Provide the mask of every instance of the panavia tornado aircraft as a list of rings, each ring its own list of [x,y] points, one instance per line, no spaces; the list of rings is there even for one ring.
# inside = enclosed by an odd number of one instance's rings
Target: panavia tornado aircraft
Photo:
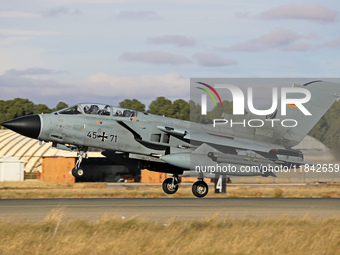
[[[178,189],[181,176],[195,176],[199,180],[192,185],[192,193],[198,197],[204,197],[208,192],[208,186],[204,181],[204,177],[216,177],[217,174],[225,176],[276,176],[271,169],[283,167],[298,167],[304,164],[302,152],[290,149],[301,141],[331,106],[340,95],[340,84],[328,82],[316,81],[300,86],[294,86],[310,91],[311,99],[303,105],[312,115],[305,115],[296,105],[287,105],[284,115],[280,106],[271,114],[264,116],[259,116],[249,113],[243,116],[224,115],[224,119],[215,125],[201,124],[144,113],[103,104],[91,103],[81,103],[65,109],[48,114],[29,115],[5,122],[1,125],[25,136],[33,138],[46,142],[52,142],[52,146],[61,149],[77,151],[79,156],[72,173],[76,178],[82,176],[84,172],[81,168],[81,161],[85,157],[89,147],[101,148],[104,155],[120,163],[136,163],[142,169],[172,174],[172,178],[166,179],[163,183],[163,190],[168,194],[174,194]],[[248,123],[252,120],[253,125],[243,125],[226,126],[227,118],[233,118],[239,123]],[[296,125],[283,125],[283,120],[296,120]],[[291,93],[291,98],[298,98],[302,95]],[[253,119],[264,124],[255,126]]]

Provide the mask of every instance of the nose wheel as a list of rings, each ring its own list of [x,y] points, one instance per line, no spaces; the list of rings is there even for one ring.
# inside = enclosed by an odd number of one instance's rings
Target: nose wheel
[[[76,178],[78,178],[83,177],[84,173],[84,170],[80,168],[78,170],[76,167],[72,169],[72,175]]]
[[[75,166],[72,170],[72,175],[76,178],[78,178],[83,177],[84,173],[84,171],[80,166],[83,159],[83,158],[87,158],[87,147],[83,147],[85,148],[79,148],[78,157],[77,161],[76,162]]]

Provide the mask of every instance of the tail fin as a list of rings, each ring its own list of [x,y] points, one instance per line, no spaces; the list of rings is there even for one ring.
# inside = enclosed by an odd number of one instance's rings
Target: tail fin
[[[312,99],[302,105],[312,114],[310,115],[305,115],[295,104],[286,104],[286,115],[281,114],[281,102],[279,98],[278,103],[278,108],[273,113],[266,116],[260,116],[249,113],[244,116],[233,116],[229,114],[223,114],[224,118],[228,117],[234,121],[242,121],[240,117],[245,117],[247,121],[254,119],[259,119],[263,121],[264,125],[258,128],[246,127],[245,129],[241,129],[237,126],[232,128],[235,136],[243,137],[265,142],[283,145],[284,147],[289,148],[299,144],[338,98],[340,98],[340,84],[336,83],[319,81],[315,81],[301,85],[294,85],[294,87],[299,87],[309,90]],[[301,98],[301,93],[288,93],[288,98]],[[263,109],[269,109],[271,105],[261,108]],[[294,122],[288,120],[294,120]]]
[[[306,115],[293,104],[287,105],[286,108],[286,115],[282,115],[280,107],[279,108],[272,116],[266,116],[267,118],[278,119],[281,121],[287,119],[291,119],[296,120],[297,124],[295,127],[284,127],[280,125],[274,129],[274,135],[277,139],[281,140],[280,144],[290,147],[297,145],[310,131],[333,104],[340,96],[340,84],[336,83],[319,81],[314,81],[300,86],[296,85],[296,87],[302,87],[310,91],[311,95],[311,99],[307,102],[303,104],[307,110],[312,114],[310,115]],[[301,98],[301,93],[299,97],[293,93],[289,94],[289,98]],[[277,103],[281,106],[281,101]]]

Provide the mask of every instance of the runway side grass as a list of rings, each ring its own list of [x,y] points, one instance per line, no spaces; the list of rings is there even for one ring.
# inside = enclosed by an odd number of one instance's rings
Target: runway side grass
[[[221,218],[216,216],[204,220],[188,221],[181,221],[171,220],[166,224],[141,220],[137,218],[125,219],[105,217],[96,222],[82,220],[64,221],[62,209],[57,209],[40,222],[34,223],[27,223],[13,222],[4,220],[0,221],[0,254],[93,254],[285,254],[339,254],[340,248],[340,218],[331,218],[319,220],[306,218],[296,219],[284,217],[253,220]]]
[[[151,198],[174,197],[182,198],[183,197],[193,197],[190,186],[182,186],[175,195],[166,195],[160,186],[152,185],[148,187],[128,186],[128,183],[125,188],[121,188],[107,189],[105,183],[50,183],[37,181],[33,182],[0,182],[0,199],[14,199],[37,198]],[[281,197],[304,198],[340,198],[340,185],[332,184],[334,185],[322,185],[294,187],[284,186],[276,188],[237,186],[227,186],[227,194],[214,194],[213,189],[208,193],[207,197],[231,197],[235,198],[240,197]]]

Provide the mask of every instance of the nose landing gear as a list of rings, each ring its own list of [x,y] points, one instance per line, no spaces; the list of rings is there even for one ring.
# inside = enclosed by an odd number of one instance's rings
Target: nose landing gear
[[[83,177],[84,173],[84,170],[80,168],[81,163],[83,159],[83,158],[87,158],[87,152],[88,148],[86,147],[82,147],[84,148],[79,148],[78,157],[77,161],[76,162],[75,166],[72,170],[72,175],[76,178],[78,178]]]

